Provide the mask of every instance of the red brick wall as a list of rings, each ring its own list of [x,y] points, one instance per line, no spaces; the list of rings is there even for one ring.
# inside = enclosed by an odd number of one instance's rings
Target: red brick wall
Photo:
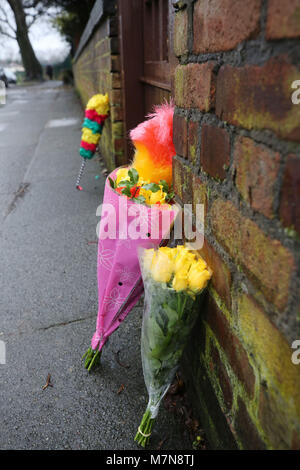
[[[300,337],[300,285],[299,280],[300,214],[300,106],[291,102],[293,80],[300,80],[300,1],[262,0],[189,0],[178,2],[175,16],[174,47],[179,62],[175,74],[175,98],[174,141],[176,149],[173,179],[176,193],[182,203],[205,203],[205,243],[201,252],[214,271],[212,282],[184,361],[184,368],[196,406],[212,446],[216,448],[275,449],[300,448],[300,366],[292,363],[292,342]]]
[[[88,100],[96,93],[108,93],[110,101],[110,118],[106,120],[104,127],[102,136],[99,147],[101,154],[105,161],[106,167],[110,170],[125,163],[124,156],[123,121],[122,96],[120,69],[120,63],[118,25],[117,17],[107,17],[100,22],[91,38],[77,59],[73,66],[75,81],[75,85],[85,106]]]

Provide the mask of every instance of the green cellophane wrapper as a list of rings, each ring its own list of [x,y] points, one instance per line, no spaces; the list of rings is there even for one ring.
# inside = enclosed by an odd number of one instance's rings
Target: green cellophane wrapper
[[[158,412],[161,401],[173,380],[191,331],[200,312],[200,307],[204,289],[196,295],[192,296],[185,291],[177,292],[163,283],[155,282],[148,272],[143,269],[142,258],[142,253],[140,259],[144,284],[145,296],[141,342],[141,353],[144,378],[149,397],[148,405],[134,440],[144,447],[149,441],[153,425]]]

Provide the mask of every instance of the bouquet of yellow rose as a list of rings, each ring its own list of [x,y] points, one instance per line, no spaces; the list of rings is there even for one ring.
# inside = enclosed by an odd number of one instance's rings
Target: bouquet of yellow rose
[[[149,400],[147,408],[137,432],[135,440],[144,447],[149,441],[154,421],[158,413],[160,403],[173,379],[191,330],[199,313],[199,303],[201,295],[212,275],[212,271],[203,259],[184,246],[177,246],[176,248],[162,247],[157,250],[151,249],[143,250],[140,256],[140,261],[145,293],[145,303],[142,328],[141,351],[144,377],[149,396]]]

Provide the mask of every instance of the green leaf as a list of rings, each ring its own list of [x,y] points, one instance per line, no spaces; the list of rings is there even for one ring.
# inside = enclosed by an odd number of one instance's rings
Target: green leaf
[[[123,180],[118,183],[118,187],[123,186],[130,187],[128,188],[132,187],[132,185],[130,181],[126,180]]]
[[[109,177],[108,177],[110,184],[110,185],[114,190],[115,188],[115,181],[111,179],[113,178]]]
[[[155,183],[150,183],[143,186],[143,188],[147,190],[151,190],[153,193],[157,192],[161,189],[159,185]]]
[[[132,168],[128,171],[128,176],[130,177],[130,181],[134,184],[138,184],[137,183],[139,179],[139,175],[136,169]]]
[[[131,193],[129,188],[127,187],[126,187],[122,190],[122,194],[127,195],[125,196],[131,197]]]
[[[168,193],[165,199],[166,201],[167,202],[168,202],[174,199],[175,195],[174,191],[173,191],[169,193]]]
[[[169,186],[165,180],[161,180],[158,182],[160,183],[158,184],[163,186],[163,191],[167,193],[169,192]]]
[[[170,319],[175,318],[177,321],[179,314],[178,316],[178,312],[170,307],[168,304],[164,303],[163,306],[163,307],[167,314],[169,318]]]
[[[145,203],[146,200],[144,196],[140,195],[140,196],[133,198],[133,201],[140,203]]]

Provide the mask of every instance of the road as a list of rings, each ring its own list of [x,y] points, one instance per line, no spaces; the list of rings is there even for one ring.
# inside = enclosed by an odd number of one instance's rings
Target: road
[[[138,449],[133,439],[147,402],[147,396],[142,373],[139,344],[142,309],[141,305],[134,309],[111,339],[102,356],[102,364],[96,372],[90,374],[82,367],[81,356],[88,346],[95,327],[97,308],[96,258],[97,251],[96,238],[96,208],[101,203],[104,181],[98,161],[88,162],[82,182],[85,191],[77,191],[74,185],[80,162],[78,151],[83,113],[74,90],[63,88],[59,82],[47,82],[40,85],[9,88],[6,105],[0,107],[0,339],[6,346],[6,364],[0,364],[0,449]],[[154,430],[151,448],[156,449],[160,440],[167,439],[162,449],[190,449],[190,443],[173,415],[162,407]],[[42,390],[49,373],[53,386]],[[116,359],[117,350],[121,361],[129,368],[121,367]],[[125,390],[117,394],[123,384]]]

